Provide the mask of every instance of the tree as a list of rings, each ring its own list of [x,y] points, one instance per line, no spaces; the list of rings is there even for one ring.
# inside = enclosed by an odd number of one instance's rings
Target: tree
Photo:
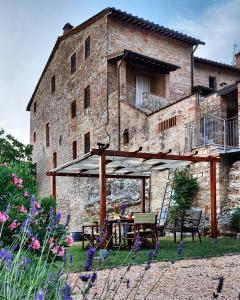
[[[5,131],[2,129],[0,129],[0,161],[3,162],[9,163],[10,162],[29,161],[30,163],[31,159],[32,149],[32,145],[25,145],[20,142],[11,135],[9,134],[5,134]]]

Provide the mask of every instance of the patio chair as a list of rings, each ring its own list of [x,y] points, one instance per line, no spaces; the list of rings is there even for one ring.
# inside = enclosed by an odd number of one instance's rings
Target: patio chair
[[[175,220],[173,231],[174,235],[174,242],[176,242],[176,233],[179,232],[181,233],[181,241],[183,238],[183,234],[186,233],[191,233],[193,242],[194,242],[194,236],[197,232],[200,241],[201,243],[201,235],[199,229],[199,225],[201,220],[202,210],[197,210],[199,211],[192,211],[189,215],[185,216],[182,220]]]
[[[135,213],[134,216],[134,221],[133,232],[128,232],[127,235],[130,239],[132,235],[132,238],[134,241],[138,233],[140,235],[139,236],[142,241],[143,242],[147,244],[150,238],[152,242],[152,246],[154,247],[157,239],[158,239],[157,230],[156,218],[157,216],[153,213]]]
[[[81,220],[82,222],[82,249],[84,249],[84,245],[86,240],[88,243],[86,247],[86,248],[90,246],[94,247],[96,243],[96,237],[100,236],[99,231],[99,227],[98,222],[99,224],[98,218],[94,216],[82,216]]]

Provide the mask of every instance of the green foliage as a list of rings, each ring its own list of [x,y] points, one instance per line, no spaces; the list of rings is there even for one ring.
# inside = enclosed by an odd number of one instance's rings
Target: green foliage
[[[54,208],[52,209],[56,210],[56,201],[53,197],[52,199],[52,196],[47,196],[49,197],[45,197],[41,198],[41,206],[45,213],[47,214],[50,210],[50,208]]]
[[[27,161],[31,162],[32,146],[30,145],[25,145],[18,141],[11,135],[6,135],[4,130],[0,128],[0,162],[5,162],[9,163],[10,162]]]
[[[185,167],[184,169],[176,169],[174,173],[172,185],[173,192],[171,198],[171,200],[173,204],[170,209],[170,222],[179,218],[183,217],[186,213],[192,206],[194,197],[196,194],[198,189],[198,185],[197,180],[193,178],[189,175],[188,171]]]
[[[240,232],[240,207],[238,208],[236,208],[233,213],[231,217],[231,228],[237,232]]]

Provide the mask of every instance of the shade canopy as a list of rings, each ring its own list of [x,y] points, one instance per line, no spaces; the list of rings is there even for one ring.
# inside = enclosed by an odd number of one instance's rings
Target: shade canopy
[[[110,155],[106,155],[106,177],[111,178],[149,178],[152,171],[163,171],[169,169],[173,169],[191,164],[193,162],[190,160],[180,160],[165,158],[153,158],[131,157],[120,156]],[[91,152],[83,156],[60,166],[48,172],[48,175],[66,176],[87,177],[98,177],[100,172],[99,165],[100,155]]]

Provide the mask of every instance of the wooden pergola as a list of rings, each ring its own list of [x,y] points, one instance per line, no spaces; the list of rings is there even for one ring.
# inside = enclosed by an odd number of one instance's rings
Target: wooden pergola
[[[52,176],[52,196],[56,198],[56,176],[77,177],[99,177],[100,189],[100,225],[102,225],[106,217],[106,182],[107,178],[136,179],[141,179],[141,211],[145,213],[145,186],[146,180],[150,178],[152,171],[162,171],[188,165],[193,163],[202,162],[208,162],[210,165],[210,192],[211,214],[211,234],[213,238],[217,237],[216,199],[216,163],[221,161],[219,157],[207,156],[194,156],[198,153],[187,155],[176,155],[171,153],[171,150],[165,153],[161,152],[155,153],[145,153],[141,152],[141,148],[135,152],[112,150],[108,149],[106,145],[102,145],[97,149],[92,149],[88,154],[62,165],[46,173],[47,176]]]

